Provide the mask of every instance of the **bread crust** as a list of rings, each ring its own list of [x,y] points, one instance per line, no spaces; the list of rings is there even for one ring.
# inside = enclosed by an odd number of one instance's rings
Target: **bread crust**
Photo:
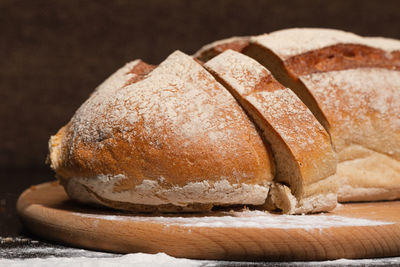
[[[376,37],[362,37],[352,33],[334,29],[314,28],[293,28],[272,32],[272,33],[251,37],[250,43],[256,43],[268,48],[276,54],[280,58],[285,61],[293,57],[305,54],[309,52],[318,51],[325,48],[333,47],[337,45],[358,45],[377,49],[385,51],[388,53],[387,59],[391,61],[390,54],[400,50],[400,41],[395,39]]]
[[[221,40],[208,44],[204,46],[196,52],[193,56],[196,59],[206,62],[216,56],[225,51],[230,49],[235,51],[240,52],[245,48],[248,46],[250,37],[246,36],[243,36],[239,37],[233,37]]]
[[[285,65],[289,72],[293,77],[297,77],[313,73],[322,72],[326,72],[338,70],[342,70],[355,68],[372,67],[400,70],[400,51],[394,51],[391,52],[376,48],[358,44],[339,44],[307,52],[303,54],[293,56],[285,60]]]

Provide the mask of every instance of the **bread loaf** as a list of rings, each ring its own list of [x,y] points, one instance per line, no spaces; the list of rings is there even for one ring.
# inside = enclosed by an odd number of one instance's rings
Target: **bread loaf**
[[[251,38],[249,47],[245,48],[245,53],[257,60],[269,69],[281,83],[293,89],[330,133],[333,145],[338,155],[339,201],[361,201],[394,199],[400,197],[400,73],[400,41],[386,38],[364,38],[348,32],[326,29],[289,29]]]
[[[273,176],[273,168],[268,151],[253,124],[232,96],[200,65],[192,58],[180,52],[175,52],[143,79],[134,83],[129,82],[139,74],[130,74],[136,64],[128,64],[109,79],[82,105],[67,125],[55,136],[50,139],[50,155],[51,165],[69,195],[74,199],[85,202],[97,203],[116,208],[139,211],[196,211],[209,210],[215,205],[230,205],[237,204],[260,205],[265,203]]]
[[[291,29],[254,37],[237,37],[216,42],[202,48],[192,58],[177,50],[156,68],[138,60],[127,64],[99,86],[68,123],[49,142],[51,166],[71,198],[82,202],[103,205],[114,208],[142,212],[165,212],[208,211],[217,206],[251,205],[255,208],[292,214],[333,210],[337,202],[337,191],[341,201],[377,200],[400,198],[400,41],[381,38],[365,38],[341,31],[322,29]]]

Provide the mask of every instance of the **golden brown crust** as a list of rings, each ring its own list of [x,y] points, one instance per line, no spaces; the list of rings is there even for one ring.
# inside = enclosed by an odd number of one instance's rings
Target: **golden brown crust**
[[[157,195],[153,200],[144,195],[137,198],[133,204],[153,205],[170,204],[181,206],[186,206],[201,200],[191,199],[191,194],[198,194],[197,190],[204,190],[204,199],[208,204],[222,203],[212,197],[240,186],[258,186],[254,192],[258,196],[248,196],[249,204],[262,204],[267,197],[269,184],[273,176],[273,167],[270,163],[270,156],[255,127],[231,95],[200,66],[194,60],[180,52],[175,52],[141,81],[122,87],[98,90],[84,103],[64,129],[56,135],[63,141],[55,143],[60,154],[57,164],[51,163],[61,180],[66,180],[76,177],[82,177],[96,194],[103,198],[109,198],[112,193],[130,203],[128,192],[138,192],[143,189],[150,192],[157,186]],[[176,191],[180,196],[175,199],[169,199],[168,192],[192,184],[188,192]],[[235,202],[239,197],[223,200],[229,204],[248,204]],[[109,188],[99,188],[103,181],[113,185]],[[147,183],[146,181],[156,181],[157,185]],[[228,184],[217,184],[226,180]],[[112,201],[120,201],[117,199],[108,199]]]

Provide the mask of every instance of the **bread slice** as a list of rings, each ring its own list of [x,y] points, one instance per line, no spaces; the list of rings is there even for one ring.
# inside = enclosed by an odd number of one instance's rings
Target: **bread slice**
[[[205,69],[189,56],[176,51],[157,67],[139,80],[131,82],[131,71],[137,63],[129,64],[100,86],[79,109],[68,124],[49,140],[51,165],[71,198],[84,202],[97,203],[114,208],[145,212],[164,211],[206,211],[217,205],[261,205],[265,203],[274,173],[269,153],[256,128],[229,92],[218,83]],[[136,76],[142,71],[133,71]]]
[[[276,176],[273,180],[276,184],[272,187],[269,202],[285,213],[305,213],[332,210],[336,205],[337,201],[336,195],[337,187],[334,177],[336,170],[336,159],[328,134],[309,110],[293,92],[276,81],[268,70],[254,60],[233,50],[227,50],[209,61],[204,65],[234,96],[261,130],[265,138],[271,146],[276,165]]]
[[[243,52],[267,67],[282,84],[291,88],[310,109],[331,135],[332,142],[338,154],[339,201],[364,201],[400,198],[400,167],[399,163],[400,135],[400,99],[399,95],[400,81],[400,41],[392,39],[372,37],[364,38],[354,34],[337,30],[304,28],[284,30],[251,38],[250,44]]]

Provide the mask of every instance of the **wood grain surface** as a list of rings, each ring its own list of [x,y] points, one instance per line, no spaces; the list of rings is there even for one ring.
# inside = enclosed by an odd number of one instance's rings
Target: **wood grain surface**
[[[309,215],[281,217],[293,221],[299,220],[299,224],[291,227],[267,225],[259,227],[219,225],[195,224],[203,217],[211,214],[161,215],[128,214],[115,211],[82,206],[69,200],[63,189],[57,182],[35,185],[25,191],[20,197],[17,204],[18,213],[26,228],[45,239],[57,241],[73,246],[91,249],[124,253],[142,252],[149,253],[164,252],[172,256],[199,259],[238,260],[269,260],[273,261],[306,260],[326,260],[342,258],[366,258],[400,256],[400,201],[367,203],[342,204],[331,213],[311,216],[332,219],[343,218],[350,222],[359,220],[367,222],[365,225],[340,224],[323,227],[311,219],[309,225],[302,224]],[[213,218],[219,216],[223,222],[223,212],[212,213]],[[277,220],[280,215],[269,215]],[[186,221],[180,224],[179,219]],[[194,224],[186,223],[193,220]],[[368,222],[377,222],[371,225]]]

